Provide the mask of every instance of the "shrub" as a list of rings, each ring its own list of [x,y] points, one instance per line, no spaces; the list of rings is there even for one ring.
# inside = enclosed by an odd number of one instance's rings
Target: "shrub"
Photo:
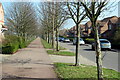
[[[2,44],[2,52],[3,54],[7,54],[16,52],[19,48],[19,44],[18,37],[17,36],[13,36],[9,35],[10,36],[6,35],[4,40]]]
[[[26,47],[25,43],[26,45],[25,40],[23,37],[19,37],[19,41],[18,39],[19,43],[19,48],[25,48]]]
[[[2,47],[2,54],[8,54],[13,53],[13,47],[11,46],[4,46],[6,47]]]
[[[10,44],[12,45],[2,47],[2,54],[10,54],[16,52],[19,48],[19,43],[13,43],[15,44]]]
[[[28,41],[27,40],[26,42],[24,37],[19,37],[15,35],[5,35],[5,38],[3,42],[2,43],[2,53],[5,54],[10,54],[15,52],[20,48],[24,48],[28,46],[32,40]]]

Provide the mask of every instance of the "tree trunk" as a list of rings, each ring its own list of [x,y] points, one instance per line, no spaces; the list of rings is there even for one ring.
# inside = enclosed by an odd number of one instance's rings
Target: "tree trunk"
[[[79,14],[80,10],[78,9],[80,9],[79,2],[77,2],[77,20],[76,27],[77,31],[76,44],[76,59],[75,66],[79,66],[80,65],[79,58],[79,43],[80,37],[80,33],[79,20]]]
[[[56,51],[59,51],[59,42],[58,37],[59,39],[59,35],[58,26],[56,29]]]
[[[45,34],[46,36],[45,35],[46,39],[45,39],[47,42],[48,38],[47,40],[48,36],[47,38],[47,33]]]
[[[50,43],[49,31],[48,32],[48,43]]]
[[[54,14],[53,17],[53,24],[52,33],[53,31],[52,40],[52,44],[53,52],[55,52],[55,33],[54,26],[55,28],[54,23],[55,25],[54,20]],[[53,6],[54,8],[54,3]]]
[[[80,65],[79,58],[79,45],[80,35],[79,24],[76,25],[77,29],[77,33],[76,42],[76,54],[75,59],[76,57],[75,66],[79,66]]]
[[[52,44],[53,52],[55,52],[55,31],[53,30],[52,40]]]
[[[97,71],[98,75],[97,73],[98,79],[99,80],[103,80],[103,76],[102,65],[102,55],[100,43],[99,39],[98,28],[94,23],[93,25],[95,33],[94,38],[95,36],[95,45],[96,57]]]
[[[48,44],[48,31],[46,34],[46,39]]]

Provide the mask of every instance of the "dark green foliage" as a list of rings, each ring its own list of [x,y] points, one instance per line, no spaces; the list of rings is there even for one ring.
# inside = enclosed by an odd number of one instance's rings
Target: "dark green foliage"
[[[25,48],[26,46],[25,39],[23,37],[19,37],[19,48]]]
[[[27,42],[26,43],[25,38],[21,37],[18,37],[14,35],[6,35],[4,41],[3,39],[2,48],[2,54],[11,54],[16,52],[19,48],[23,48],[27,47],[27,45],[32,41]]]
[[[17,36],[9,35],[10,36],[6,35],[4,41],[3,39],[2,48],[2,52],[3,54],[7,54],[16,52],[19,48],[19,40],[18,42],[19,38]]]
[[[13,52],[14,47],[12,46],[5,46],[7,47],[2,47],[2,54],[9,54]]]

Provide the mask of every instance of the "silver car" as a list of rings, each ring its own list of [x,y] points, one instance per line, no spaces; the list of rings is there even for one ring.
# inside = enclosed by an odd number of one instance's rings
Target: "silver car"
[[[79,43],[80,45],[84,45],[85,43],[83,39],[81,37]],[[76,38],[74,38],[73,43],[74,46],[76,43]]]
[[[70,42],[70,39],[67,39],[67,38],[62,41],[64,42]]]
[[[111,43],[106,39],[100,39],[100,43],[101,49],[107,49],[111,50]],[[95,43],[92,43],[92,48],[94,51],[95,47]]]

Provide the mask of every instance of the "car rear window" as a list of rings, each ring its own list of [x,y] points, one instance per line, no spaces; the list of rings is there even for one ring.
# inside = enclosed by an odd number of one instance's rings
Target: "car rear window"
[[[107,41],[99,41],[102,43],[110,43]]]

